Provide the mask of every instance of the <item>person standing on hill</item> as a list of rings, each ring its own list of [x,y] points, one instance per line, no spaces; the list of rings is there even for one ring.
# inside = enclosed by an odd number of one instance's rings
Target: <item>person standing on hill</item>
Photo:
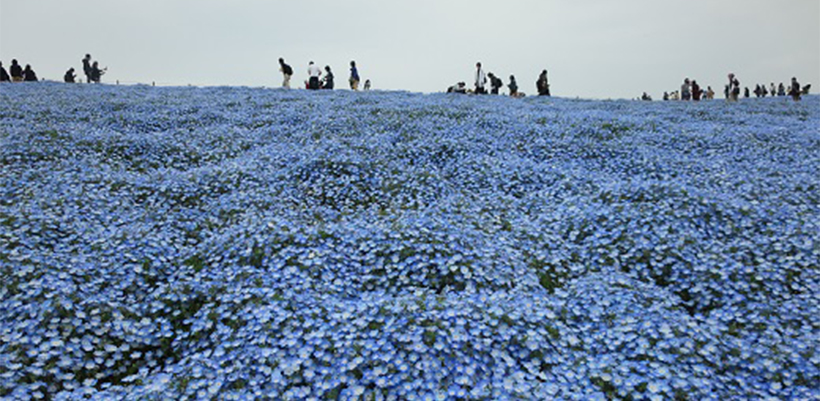
[[[691,99],[691,94],[692,96],[691,88],[691,84],[689,78],[685,78],[685,79],[681,87],[681,100],[686,101],[692,100]]]
[[[0,82],[10,82],[10,80],[11,80],[9,75],[5,68],[2,66],[2,62],[0,60]]]
[[[790,90],[789,91],[789,95],[792,96],[793,100],[798,102],[801,98],[801,94],[802,92],[801,87],[795,76],[791,80]]]
[[[293,70],[291,66],[285,63],[284,58],[279,58],[280,70],[283,75],[283,80],[282,87],[288,89],[290,88],[290,81],[293,74]]]
[[[536,83],[536,85],[539,96],[551,96],[550,91],[547,74],[548,74],[546,69],[541,72]]]
[[[97,61],[94,61],[91,66],[90,75],[91,82],[96,83],[100,83],[101,79],[101,76],[104,75],[107,70],[107,68],[100,69],[99,65]]]
[[[487,77],[484,71],[480,62],[476,63],[475,87],[474,94],[486,94],[485,86],[487,82]]]
[[[702,91],[700,87],[697,83],[696,80],[692,80],[691,83],[691,90],[692,100],[695,101],[700,101],[701,97]]]
[[[313,61],[309,62],[308,72],[309,78],[308,85],[308,89],[315,90],[320,89],[320,82],[321,70],[315,65]]]
[[[75,83],[75,79],[76,77],[74,68],[69,68],[71,69],[67,70],[64,76],[64,82],[67,83]]]
[[[326,74],[325,72],[324,83],[321,89],[328,89],[330,90],[334,89],[334,75],[331,70],[330,66],[326,66],[325,68]]]
[[[23,70],[16,59],[13,59],[10,68],[9,72],[10,72],[12,82],[22,82],[23,80]]]
[[[93,82],[92,77],[91,55],[90,54],[86,54],[84,58],[82,59],[84,75],[86,76],[86,83],[90,83]]]
[[[357,67],[355,61],[350,61],[350,75],[349,82],[351,90],[357,91],[360,82],[360,78]]]
[[[509,95],[512,97],[518,97],[518,86],[516,81],[514,75],[510,75],[509,80],[510,78],[510,82],[508,85],[509,91]]]
[[[37,82],[38,80],[37,76],[33,69],[32,69],[30,65],[27,64],[23,72],[25,82]]]

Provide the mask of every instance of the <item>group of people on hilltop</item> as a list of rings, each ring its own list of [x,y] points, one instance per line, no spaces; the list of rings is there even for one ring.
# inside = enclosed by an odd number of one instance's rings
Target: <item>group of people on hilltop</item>
[[[39,80],[35,72],[28,63],[23,69],[16,59],[13,59],[10,67],[8,71],[4,68],[0,60],[0,82],[35,82]]]
[[[27,64],[23,69],[15,58],[13,59],[9,70],[7,73],[0,60],[0,82],[35,82],[39,79],[31,66]],[[101,77],[107,70],[107,68],[100,69],[99,65],[97,61],[92,62],[90,54],[86,54],[82,61],[84,72],[86,76],[86,82],[90,82],[99,83]],[[67,83],[76,83],[76,76],[74,68],[70,68],[64,75],[63,80]]]
[[[696,81],[686,78],[681,86],[681,90],[670,93],[664,92],[663,100],[669,100],[698,101],[702,99],[713,99],[715,94],[711,87],[707,87],[707,91],[703,91]],[[771,84],[771,92],[772,96],[784,96],[789,95],[796,101],[800,100],[802,95],[808,94],[810,89],[811,85],[807,85],[802,88],[796,78],[792,78],[791,85],[787,88],[781,83],[779,87],[775,87],[774,83]],[[738,101],[742,94],[745,98],[750,98],[750,91],[748,87],[744,88],[742,93],[739,80],[732,72],[728,76],[728,82],[724,87],[724,96],[726,100],[731,102]],[[753,93],[758,97],[765,97],[770,93],[764,85],[756,85]],[[645,92],[640,99],[644,100],[652,100]]]
[[[330,66],[325,66],[323,75],[322,70],[312,61],[310,61],[307,68],[308,79],[305,83],[306,89],[313,90],[325,89],[330,90],[334,89],[335,85],[335,76]],[[280,71],[283,75],[283,80],[282,87],[288,89],[291,87],[290,82],[294,73],[293,69],[283,58],[279,58]],[[350,73],[349,82],[351,90],[358,91],[360,82],[360,78],[355,61],[350,61]],[[371,84],[369,80],[365,80],[364,90],[370,90]]]
[[[800,100],[801,95],[808,95],[812,84],[807,84],[801,88],[799,83],[795,77],[793,77],[787,92],[786,86],[782,82],[777,86],[772,82],[768,91],[765,84],[757,84],[753,92],[757,98],[762,98],[768,96],[770,93],[772,97],[778,96],[780,97],[789,95],[795,100]],[[747,93],[746,97],[750,97]],[[748,88],[745,89],[748,93]]]
[[[468,94],[487,94],[488,92],[486,88],[489,84],[490,89],[489,94],[500,95],[500,90],[504,85],[503,80],[491,72],[485,73],[481,63],[477,62],[473,89],[468,89],[465,82],[459,82],[447,88],[447,93]],[[536,82],[537,91],[539,96],[550,96],[550,89],[547,76],[547,70],[543,70],[539,76]],[[520,92],[516,79],[514,75],[510,75],[508,87],[509,91],[509,96],[517,98],[527,96],[522,92]]]

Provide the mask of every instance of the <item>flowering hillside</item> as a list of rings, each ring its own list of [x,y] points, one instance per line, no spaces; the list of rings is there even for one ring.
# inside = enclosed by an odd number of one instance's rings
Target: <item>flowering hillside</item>
[[[0,398],[97,399],[487,399],[812,399],[820,394],[820,98],[812,96],[799,103],[772,98],[737,102],[638,102],[336,91],[318,92],[231,88],[167,88],[15,83],[0,90]]]

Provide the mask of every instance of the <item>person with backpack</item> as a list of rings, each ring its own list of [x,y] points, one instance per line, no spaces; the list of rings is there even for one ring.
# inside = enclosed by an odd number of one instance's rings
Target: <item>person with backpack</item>
[[[485,94],[487,93],[484,87],[487,81],[487,77],[485,73],[482,68],[480,61],[476,65],[475,88],[474,94]]]
[[[491,94],[499,95],[499,90],[502,86],[503,88],[503,83],[501,79],[496,76],[492,73],[489,73],[488,75],[491,86]]]
[[[320,82],[321,70],[315,65],[313,61],[309,62],[308,72],[309,78],[307,88],[311,90],[316,90],[320,89]]]
[[[510,78],[510,82],[508,86],[509,90],[509,96],[514,97],[518,97],[518,86],[516,81],[514,75],[510,75],[509,80]]]
[[[280,70],[283,75],[283,82],[282,87],[288,89],[290,88],[290,81],[293,74],[293,70],[291,66],[285,63],[284,58],[279,58]]]
[[[6,70],[2,65],[2,63],[0,60],[0,82],[10,82],[11,80],[10,76]]]
[[[24,70],[23,71],[24,81],[27,82],[37,82],[38,80],[37,76],[33,69],[32,69],[30,65],[27,64]]]
[[[23,82],[23,70],[16,59],[13,59],[10,68],[9,72],[10,72],[12,82]]]
[[[86,54],[84,58],[82,59],[84,75],[86,76],[86,83],[89,83],[93,82],[92,79],[91,54]]]
[[[71,69],[67,70],[64,76],[64,82],[67,83],[75,83],[76,74],[75,73],[74,74],[75,70],[74,68],[69,68]]]
[[[328,89],[330,90],[334,89],[334,75],[331,70],[330,66],[326,66],[325,68],[326,74],[325,72],[324,83],[321,89]]]
[[[356,61],[350,61],[350,75],[349,82],[351,90],[357,91],[359,86],[360,78],[356,65]]]

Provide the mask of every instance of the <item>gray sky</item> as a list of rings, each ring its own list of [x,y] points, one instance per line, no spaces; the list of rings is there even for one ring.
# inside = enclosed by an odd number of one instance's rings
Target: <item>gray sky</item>
[[[337,87],[347,87],[348,61],[356,59],[363,79],[372,79],[374,88],[437,92],[458,81],[471,82],[476,60],[505,80],[514,73],[523,91],[531,95],[535,90],[534,82],[541,69],[548,68],[553,95],[589,98],[634,98],[646,90],[657,99],[664,90],[674,91],[687,76],[721,91],[728,72],[735,72],[743,85],[787,81],[794,76],[820,90],[820,0],[462,0],[314,0],[310,1],[216,0],[0,0],[0,58],[7,69],[12,57],[32,66],[40,77],[58,80],[70,66],[81,72],[81,59],[86,52],[110,69],[103,82],[216,85],[277,86],[282,82],[276,59],[281,56],[295,68],[294,82],[303,82],[308,61],[331,66],[337,77]]]

